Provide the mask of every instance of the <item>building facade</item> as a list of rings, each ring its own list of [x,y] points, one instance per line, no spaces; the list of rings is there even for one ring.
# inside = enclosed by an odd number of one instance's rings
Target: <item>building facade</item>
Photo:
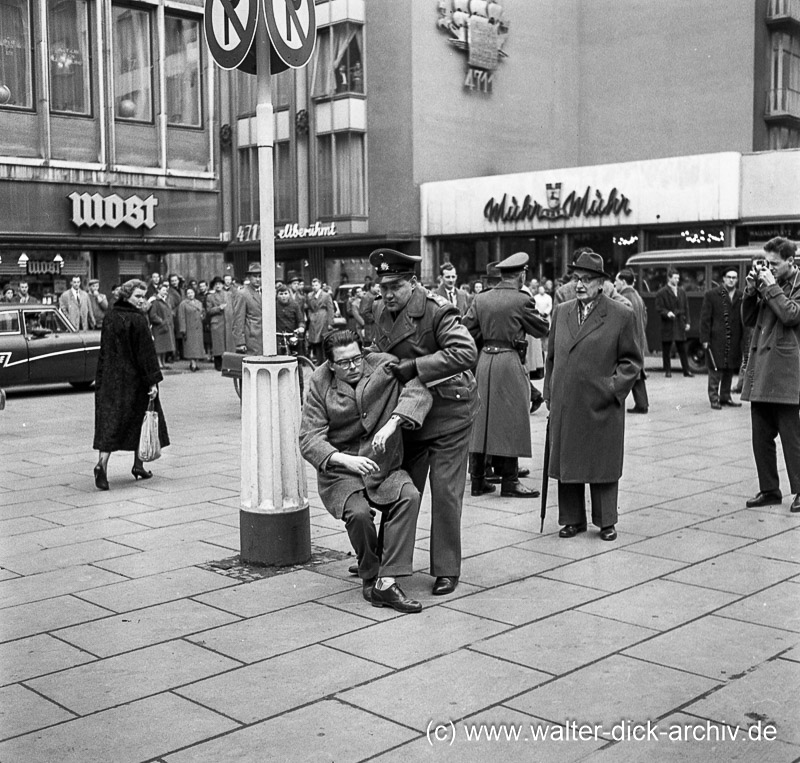
[[[0,5],[0,257],[0,282],[13,286],[26,279],[34,295],[49,301],[65,288],[73,275],[99,277],[103,292],[129,277],[144,277],[192,257],[199,269],[222,268],[222,253],[214,72],[202,35],[202,0],[147,0],[125,4],[109,0],[4,0]]]
[[[441,261],[453,260],[463,281],[485,276],[487,263],[521,249],[531,254],[534,271],[547,278],[560,275],[571,251],[585,244],[599,249],[616,265],[646,248],[686,248],[749,243],[742,209],[746,180],[746,156],[795,148],[800,144],[800,4],[795,0],[678,0],[655,4],[648,0],[557,0],[485,2],[481,0],[325,0],[316,3],[319,42],[308,68],[275,76],[275,221],[277,278],[294,271],[336,284],[359,281],[370,272],[366,257],[381,244],[424,255],[422,279],[433,283]],[[235,72],[222,88],[231,139],[224,187],[229,190],[226,259],[242,274],[248,260],[259,257],[253,78]],[[540,214],[559,206],[559,214]]]

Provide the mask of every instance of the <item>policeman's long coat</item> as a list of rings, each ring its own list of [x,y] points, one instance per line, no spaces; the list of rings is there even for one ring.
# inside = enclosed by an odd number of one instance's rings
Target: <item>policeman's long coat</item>
[[[477,362],[477,348],[466,327],[461,324],[457,309],[450,302],[418,285],[406,306],[394,317],[385,307],[383,300],[376,300],[373,310],[375,317],[375,337],[372,347],[375,351],[390,352],[400,358],[415,360],[420,381],[429,388],[433,396],[432,408],[419,432],[413,434],[421,441],[464,429],[472,423],[478,407],[477,386],[471,370]]]
[[[578,322],[579,302],[575,300],[559,304],[553,312],[543,395],[550,403],[550,453],[549,476],[567,483],[605,483],[618,481],[622,473],[624,440],[625,400],[642,369],[643,359],[635,338],[635,318],[632,310],[602,295],[582,326]]]
[[[464,324],[482,348],[475,375],[477,381],[480,405],[473,427],[470,447],[470,451],[502,456],[530,457],[531,451],[530,416],[530,385],[528,373],[514,348],[494,346],[490,340],[495,340],[500,344],[509,345],[518,340],[523,341],[526,334],[540,338],[547,335],[548,323],[538,316],[533,298],[510,283],[502,282],[494,288],[476,295],[464,319]]]
[[[364,358],[362,379],[355,386],[339,381],[326,363],[316,369],[310,381],[302,414],[300,433],[300,449],[303,456],[318,472],[318,490],[326,509],[337,518],[341,518],[345,502],[354,493],[365,489],[371,502],[381,506],[398,500],[403,486],[412,484],[410,476],[401,467],[403,455],[402,438],[398,430],[387,443],[386,451],[379,456],[372,448],[372,438],[394,413],[403,416],[411,427],[418,429],[431,407],[432,397],[420,381],[415,379],[402,387],[389,370],[387,363],[397,360],[393,355],[373,353]],[[328,467],[330,456],[337,451],[368,457],[377,462],[381,470],[365,478],[338,467]]]

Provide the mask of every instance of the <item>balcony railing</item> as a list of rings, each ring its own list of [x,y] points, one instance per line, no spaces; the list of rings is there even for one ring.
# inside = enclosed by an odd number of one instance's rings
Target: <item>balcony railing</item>
[[[800,25],[800,0],[769,0],[766,19],[768,24],[773,25],[788,23],[793,24]]]
[[[800,122],[800,92],[798,91],[786,88],[777,88],[768,90],[765,118],[769,120],[794,121]]]

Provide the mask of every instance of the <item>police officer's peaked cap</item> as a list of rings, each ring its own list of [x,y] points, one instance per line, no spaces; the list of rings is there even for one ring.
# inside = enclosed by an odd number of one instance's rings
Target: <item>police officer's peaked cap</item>
[[[260,275],[262,271],[260,263],[254,262],[249,265],[248,270],[248,274],[253,274]]]
[[[529,255],[524,252],[518,252],[495,264],[494,267],[503,274],[508,275],[521,271],[529,264]]]
[[[578,270],[598,276],[602,276],[608,279],[613,278],[604,270],[604,261],[601,255],[589,250],[581,253],[573,262],[569,268],[570,272]]]
[[[412,276],[416,274],[415,269],[416,264],[422,261],[421,256],[407,254],[388,248],[380,248],[372,252],[369,256],[370,263],[375,269],[377,277],[377,283],[383,284],[404,276]]]

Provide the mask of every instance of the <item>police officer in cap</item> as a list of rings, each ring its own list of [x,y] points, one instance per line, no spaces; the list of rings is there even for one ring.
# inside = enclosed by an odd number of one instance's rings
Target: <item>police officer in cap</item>
[[[395,355],[400,359],[392,372],[403,384],[416,377],[428,387],[434,402],[421,428],[404,434],[404,465],[421,494],[430,471],[431,501],[431,528],[430,551],[431,573],[435,578],[433,595],[445,595],[455,590],[461,570],[461,509],[466,477],[470,432],[478,403],[476,384],[471,371],[477,361],[477,348],[467,329],[460,323],[458,309],[447,300],[427,290],[416,280],[415,267],[422,258],[383,248],[371,252],[370,261],[375,269],[382,298],[374,303],[375,337],[371,349]]]
[[[540,338],[548,334],[548,323],[538,315],[533,297],[520,289],[524,284],[529,257],[525,252],[519,252],[496,264],[502,280],[492,290],[477,294],[464,319],[464,324],[482,348],[476,371],[480,405],[472,432],[470,448],[471,458],[472,496],[495,492],[495,487],[485,480],[486,456],[491,455],[495,474],[501,477],[501,496],[518,498],[538,496],[539,492],[522,486],[518,478],[518,457],[531,457],[530,402],[530,382],[518,350],[518,343],[527,348],[525,334]]]

